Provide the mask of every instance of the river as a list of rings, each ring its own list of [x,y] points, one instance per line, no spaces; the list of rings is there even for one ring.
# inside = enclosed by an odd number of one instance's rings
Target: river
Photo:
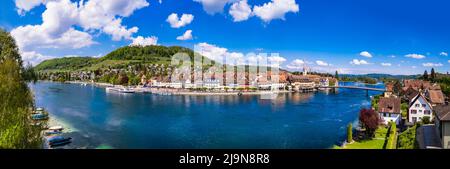
[[[191,148],[198,149],[221,148],[288,149],[304,149],[329,148],[345,140],[346,136],[346,127],[349,122],[357,125],[359,110],[364,107],[370,107],[370,97],[382,92],[370,91],[368,97],[365,90],[345,89],[340,89],[335,93],[329,92],[301,93],[289,93],[279,94],[275,100],[266,100],[257,95],[229,96],[193,96],[141,94],[130,94],[108,93],[103,88],[87,85],[47,82],[38,82],[29,86],[33,91],[37,107],[45,107],[49,112],[51,117],[56,119],[66,127],[71,127],[70,132],[63,135],[73,137],[73,143],[62,148],[121,148],[178,149]],[[362,83],[347,83],[344,85],[366,86]],[[368,85],[369,87],[384,88],[383,84]]]

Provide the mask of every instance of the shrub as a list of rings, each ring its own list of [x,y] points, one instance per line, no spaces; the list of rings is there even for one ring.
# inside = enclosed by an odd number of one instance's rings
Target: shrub
[[[352,130],[353,128],[352,129],[352,125],[353,124],[349,123],[347,129],[347,142],[349,143],[353,142]]]
[[[390,126],[388,137],[386,141],[386,143],[385,148],[388,149],[395,149],[396,145],[395,139],[397,131],[396,127],[396,123],[392,122],[391,121]]]
[[[417,147],[416,142],[416,131],[417,125],[408,129],[400,134],[399,133],[398,142],[398,149],[413,149]]]
[[[432,121],[430,121],[430,117],[428,116],[426,116],[422,118],[423,125],[424,124],[428,124]]]

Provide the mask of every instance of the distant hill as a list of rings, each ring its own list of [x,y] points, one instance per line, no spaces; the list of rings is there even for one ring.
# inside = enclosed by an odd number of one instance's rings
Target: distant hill
[[[373,73],[374,74],[353,75],[355,74],[344,74],[340,76],[345,77],[368,77],[380,80],[383,79],[400,79],[398,80],[405,79],[415,79],[421,76],[419,75],[399,75],[381,74]]]
[[[57,71],[75,71],[92,70],[96,70],[104,68],[122,68],[127,66],[131,64],[163,64],[165,65],[170,64],[172,56],[177,53],[181,52],[186,53],[192,58],[194,57],[194,52],[190,49],[182,47],[175,46],[171,47],[159,46],[147,46],[143,47],[135,46],[126,46],[115,50],[105,56],[100,58],[84,57],[68,57],[46,60],[35,66],[35,70],[38,71],[54,72]]]

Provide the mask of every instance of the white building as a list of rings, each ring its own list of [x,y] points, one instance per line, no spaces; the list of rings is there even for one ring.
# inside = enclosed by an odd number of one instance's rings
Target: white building
[[[319,82],[319,86],[322,87],[328,87],[329,85],[329,79],[327,78],[321,78]]]
[[[390,97],[381,97],[379,101],[378,108],[378,110],[380,117],[386,125],[390,122],[394,122],[398,125],[400,123],[401,117],[401,100],[400,98]]]
[[[217,79],[206,79],[203,83],[203,87],[210,88],[210,89],[213,88],[220,88],[221,84],[220,86],[220,81]]]
[[[432,107],[431,105],[422,94],[419,93],[411,100],[409,104],[408,117],[408,122],[413,123],[419,122],[422,121],[423,117],[429,116],[430,121],[433,119],[432,112]]]

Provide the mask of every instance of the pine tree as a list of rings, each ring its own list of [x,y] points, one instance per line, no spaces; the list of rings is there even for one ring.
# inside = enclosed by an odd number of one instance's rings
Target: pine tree
[[[431,75],[431,79],[429,80],[434,81],[436,77],[436,76],[434,68],[432,68],[431,70],[430,77]]]
[[[423,73],[423,78],[424,80],[428,80],[428,73],[425,69],[424,75]]]
[[[352,125],[350,122],[347,127],[348,127],[347,130],[347,142],[349,143],[353,142],[352,129],[353,131]]]
[[[336,71],[335,74],[335,78],[338,79],[339,79],[338,71]]]

